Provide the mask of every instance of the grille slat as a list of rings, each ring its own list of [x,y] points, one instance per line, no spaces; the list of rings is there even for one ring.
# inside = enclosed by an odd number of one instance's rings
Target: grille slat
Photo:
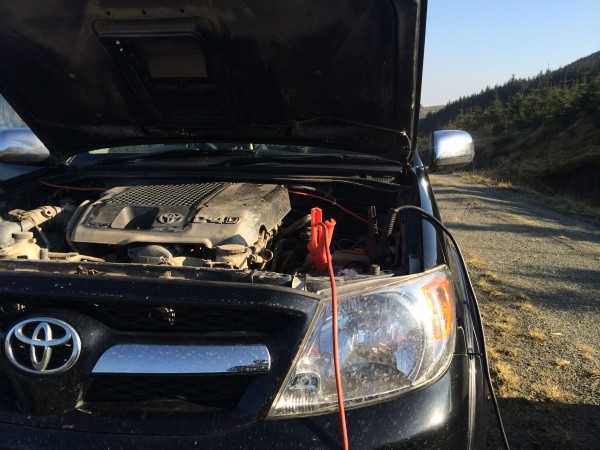
[[[223,333],[246,332],[256,333],[273,336],[288,326],[296,317],[291,315],[267,310],[222,308],[199,306],[154,306],[138,304],[58,304],[49,302],[44,304],[38,304],[37,307],[58,308],[75,311],[89,316],[95,319],[116,331],[160,333],[165,332]],[[24,314],[33,311],[33,305],[22,303],[18,312],[14,311],[3,316],[0,313],[0,325],[8,326],[17,321]],[[11,305],[6,305],[4,309],[9,310]]]
[[[167,376],[103,376],[91,380],[90,384],[84,396],[84,402],[137,402],[160,401],[184,401],[204,406],[224,408],[234,408],[238,402],[253,378],[249,376],[202,377],[182,376],[177,377]]]
[[[15,399],[14,390],[12,384],[8,378],[4,375],[0,373],[0,406],[14,406]]]
[[[133,305],[97,305],[82,312],[91,315],[115,330],[124,331],[157,332],[254,332],[272,335],[289,324],[293,319],[290,315],[279,314],[269,311],[228,309],[224,308],[172,307]]]

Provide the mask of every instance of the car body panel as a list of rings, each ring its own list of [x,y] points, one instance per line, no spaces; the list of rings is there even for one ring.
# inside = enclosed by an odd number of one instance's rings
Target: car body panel
[[[485,401],[485,386],[476,374],[482,371],[480,358],[467,355],[457,355],[445,375],[432,385],[408,395],[364,408],[348,411],[347,418],[350,448],[372,449],[385,448],[445,449],[482,448],[485,436],[480,415],[475,422],[468,409],[480,409]],[[138,447],[150,449],[199,447],[205,448],[240,449],[255,449],[288,447],[321,449],[326,448],[339,448],[338,414],[326,414],[312,417],[294,419],[264,420],[230,432],[200,435],[165,435],[159,427],[157,433],[144,436],[110,433],[99,434],[69,431],[69,422],[64,422],[65,429],[36,429],[36,433],[31,433],[28,429],[8,424],[0,424],[0,442],[7,447],[35,449],[46,449],[70,447],[112,448],[116,449]],[[470,381],[471,373],[476,377]]]
[[[0,51],[3,63],[0,72],[0,90],[27,124],[55,155],[62,158],[85,150],[129,144],[192,139],[202,141],[281,142],[352,149],[386,155],[405,162],[414,148],[419,98],[426,2],[393,0],[362,1],[334,0],[305,2],[253,0],[242,3],[230,0],[213,4],[186,1],[139,8],[137,1],[79,2],[67,8],[56,2],[39,9],[29,1],[0,4],[4,26],[0,27]]]

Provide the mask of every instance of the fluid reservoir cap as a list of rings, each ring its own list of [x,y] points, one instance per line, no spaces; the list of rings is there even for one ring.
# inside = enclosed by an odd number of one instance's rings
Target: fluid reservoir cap
[[[18,240],[28,240],[33,238],[33,233],[31,232],[16,232],[12,234],[13,239]]]
[[[216,247],[217,251],[220,255],[230,255],[243,254],[245,253],[247,249],[248,248],[243,245],[239,244],[226,244]]]

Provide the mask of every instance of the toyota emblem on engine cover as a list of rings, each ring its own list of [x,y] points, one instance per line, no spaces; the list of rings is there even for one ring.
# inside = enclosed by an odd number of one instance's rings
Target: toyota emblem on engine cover
[[[23,371],[36,374],[54,374],[61,373],[73,366],[79,357],[81,346],[80,337],[72,326],[60,320],[46,317],[39,317],[23,320],[12,327],[6,336],[5,343],[5,352],[11,363]]]
[[[162,224],[168,225],[175,224],[182,222],[184,218],[184,216],[178,213],[166,213],[159,216],[158,215],[157,221],[161,223]]]

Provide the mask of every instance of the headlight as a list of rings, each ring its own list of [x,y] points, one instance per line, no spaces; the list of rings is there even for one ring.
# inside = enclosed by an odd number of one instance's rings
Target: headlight
[[[441,267],[418,276],[400,281],[387,280],[387,285],[378,285],[366,291],[364,285],[357,291],[338,294],[338,325],[340,366],[345,407],[352,408],[410,391],[436,379],[448,366],[453,353],[456,327],[453,290],[448,269]],[[299,357],[270,412],[271,417],[314,414],[337,410],[337,402],[332,351],[332,334],[331,299],[325,299]]]

